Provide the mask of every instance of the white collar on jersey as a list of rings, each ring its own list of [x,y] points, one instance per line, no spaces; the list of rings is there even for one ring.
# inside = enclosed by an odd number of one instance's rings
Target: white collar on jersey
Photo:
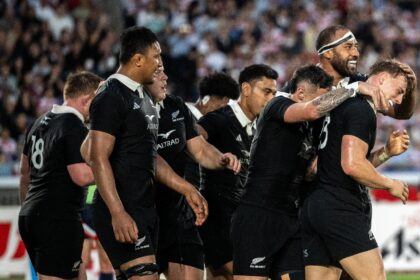
[[[336,84],[338,85],[331,87],[334,89],[342,88],[347,86],[348,84],[349,86],[350,77],[346,77],[342,79]]]
[[[72,107],[64,105],[60,105],[54,104],[52,109],[51,112],[55,114],[58,114],[71,113],[75,115],[84,123],[84,121],[85,121],[83,116],[79,111]]]
[[[237,100],[230,100],[228,104],[232,109],[236,117],[242,126],[243,127],[245,127],[248,135],[252,135],[252,128],[256,129],[255,128],[256,124],[256,121],[251,121],[245,114],[242,109],[239,105]]]
[[[163,109],[164,109],[164,103],[162,99],[161,101],[157,102],[156,105],[156,109],[159,120],[160,118],[160,110]]]
[[[291,94],[286,92],[276,91],[275,97],[282,96],[290,99],[291,98]]]
[[[191,112],[196,119],[199,120],[203,115],[195,106],[194,104],[190,102],[186,102],[185,104]]]
[[[126,86],[131,90],[135,92],[138,91],[138,93],[140,98],[144,98],[143,87],[141,84],[124,75],[119,73],[112,74],[114,75],[109,76],[107,80],[111,79],[113,78],[118,80]]]

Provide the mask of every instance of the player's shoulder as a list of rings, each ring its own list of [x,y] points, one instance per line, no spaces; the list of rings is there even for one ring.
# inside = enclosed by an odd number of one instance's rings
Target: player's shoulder
[[[84,123],[75,114],[71,113],[66,113],[64,114],[59,114],[57,117],[57,126],[58,126],[66,133],[72,133],[77,132],[86,131],[87,129]]]
[[[124,102],[125,98],[124,94],[125,90],[123,84],[116,79],[108,79],[107,81],[103,83],[97,91],[97,92],[92,102],[92,107],[95,107],[97,104],[102,103],[111,103],[117,106],[120,102]]]
[[[368,75],[366,74],[362,74],[364,73],[357,72],[354,76],[350,77],[349,83],[351,83],[361,81],[363,82],[367,80],[368,79]]]
[[[344,102],[338,107],[337,106],[336,111],[345,113],[356,114],[364,114],[368,117],[368,114],[375,113],[365,96],[359,95],[354,96],[356,97],[350,98],[348,99]]]
[[[163,104],[166,106],[171,106],[179,108],[184,108],[184,101],[181,97],[170,94],[168,96],[167,94],[164,100],[163,99]]]
[[[295,102],[286,95],[278,95],[270,100],[267,104],[263,112],[267,114],[273,111],[273,110],[277,110],[280,107],[287,106],[287,107],[295,103]]]
[[[215,122],[226,123],[227,119],[228,119],[229,111],[232,112],[231,106],[227,105],[208,113],[202,117],[200,118],[199,123],[210,121]]]

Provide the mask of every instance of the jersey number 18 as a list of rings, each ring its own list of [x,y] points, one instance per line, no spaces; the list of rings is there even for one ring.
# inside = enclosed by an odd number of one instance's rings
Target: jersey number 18
[[[326,145],[328,140],[328,125],[330,124],[331,118],[330,120],[330,115],[326,115],[324,119],[322,129],[320,135],[320,141],[318,149],[320,150],[324,148],[325,148]]]
[[[41,169],[43,165],[43,162],[44,158],[43,157],[44,141],[42,138],[36,139],[36,136],[32,135],[31,140],[32,140],[31,159],[33,166],[37,169]]]

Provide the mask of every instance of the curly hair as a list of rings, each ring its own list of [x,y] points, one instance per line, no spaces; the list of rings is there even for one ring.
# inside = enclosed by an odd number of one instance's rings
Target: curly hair
[[[209,96],[216,96],[220,98],[227,97],[230,99],[237,99],[240,93],[238,84],[235,80],[225,73],[218,72],[213,74],[208,75],[201,80],[199,86],[200,97]]]

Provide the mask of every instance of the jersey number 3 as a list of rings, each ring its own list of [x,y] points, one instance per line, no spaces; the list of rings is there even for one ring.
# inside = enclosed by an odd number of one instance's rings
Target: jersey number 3
[[[328,138],[328,127],[330,123],[330,115],[326,115],[324,120],[323,123],[322,129],[320,135],[320,141],[318,149],[320,150],[324,148],[327,144]]]
[[[33,166],[37,169],[41,169],[43,165],[43,162],[44,158],[43,157],[44,141],[42,138],[36,139],[36,136],[32,135],[31,140],[32,140],[31,159]]]

